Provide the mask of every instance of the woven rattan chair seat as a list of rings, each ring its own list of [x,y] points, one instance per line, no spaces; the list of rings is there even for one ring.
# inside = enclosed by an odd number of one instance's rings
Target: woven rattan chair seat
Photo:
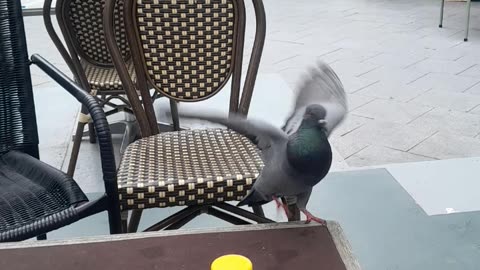
[[[77,203],[87,201],[87,198],[73,179],[62,172],[24,153],[15,151],[10,151],[0,157],[0,241],[13,238],[18,234],[27,235],[39,230],[47,228],[54,229],[78,220],[74,207]]]
[[[118,74],[114,67],[109,68],[107,67],[100,67],[96,65],[93,65],[86,61],[82,61],[82,65],[83,67],[89,83],[92,90],[95,90],[99,92],[118,91],[123,91],[122,83]],[[129,61],[127,64],[129,73],[134,82],[136,77],[135,75],[134,68],[132,61]]]
[[[258,148],[246,138],[233,131],[225,129],[204,129],[162,133],[157,135],[141,139],[129,145],[120,163],[118,174],[118,184],[121,210],[174,206],[206,204],[236,200],[241,200],[246,194],[258,176],[263,164]]]

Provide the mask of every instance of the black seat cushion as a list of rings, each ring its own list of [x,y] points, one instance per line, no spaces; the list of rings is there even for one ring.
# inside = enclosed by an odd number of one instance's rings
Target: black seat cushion
[[[26,154],[16,151],[10,151],[0,157],[0,233],[20,228],[37,222],[46,217],[57,214],[65,210],[78,203],[88,201],[88,199],[74,180],[61,171],[54,168]]]

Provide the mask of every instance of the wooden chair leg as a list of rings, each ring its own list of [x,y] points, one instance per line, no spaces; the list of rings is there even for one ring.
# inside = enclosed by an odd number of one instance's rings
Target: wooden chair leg
[[[74,138],[74,140],[71,154],[67,172],[67,175],[73,177],[78,158],[83,133],[86,123],[81,121],[79,121],[77,125],[76,132]]]

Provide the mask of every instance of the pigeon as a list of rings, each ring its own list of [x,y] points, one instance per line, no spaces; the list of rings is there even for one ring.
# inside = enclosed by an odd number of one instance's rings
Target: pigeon
[[[331,133],[343,120],[347,113],[347,100],[343,85],[337,75],[330,66],[323,61],[319,61],[311,68],[306,73],[298,89],[294,107],[282,128],[274,126],[265,121],[252,119],[248,119],[242,115],[232,113],[227,117],[222,117],[212,113],[180,114],[181,118],[194,118],[222,125],[250,139],[260,150],[264,166],[249,192],[238,204],[238,206],[247,205],[251,206],[264,204],[274,200],[278,207],[281,203],[288,215],[287,207],[277,199],[282,197],[288,202],[295,202],[298,208],[306,217],[306,223],[313,221],[325,225],[326,221],[315,216],[306,209],[313,187],[321,181],[329,172],[332,161],[332,150],[328,140]]]

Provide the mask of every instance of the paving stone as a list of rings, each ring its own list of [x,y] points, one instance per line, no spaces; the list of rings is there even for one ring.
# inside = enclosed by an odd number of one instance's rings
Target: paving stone
[[[345,118],[340,125],[336,128],[332,134],[332,136],[337,137],[343,136],[344,135],[360,127],[373,120],[364,117],[360,117],[352,114],[347,114]]]
[[[442,91],[461,92],[465,91],[480,82],[480,79],[451,74],[437,73],[430,73],[409,84],[412,86],[427,89],[431,89],[437,91]]]
[[[413,147],[435,133],[436,131],[417,129],[407,125],[398,124],[390,122],[379,121],[375,120],[370,122],[347,134],[343,137],[359,142],[375,145],[379,145],[405,151]]]
[[[426,140],[409,151],[409,152],[422,155],[428,155],[434,157],[438,159],[447,159],[463,157],[476,157],[480,156],[480,139],[465,136],[461,136],[457,134],[450,133],[445,131],[440,131],[442,132],[437,133]]]
[[[347,159],[351,156],[360,151],[366,147],[370,146],[370,144],[362,141],[355,140],[354,138],[350,137],[335,137],[330,140],[331,143],[342,157],[345,159]]]
[[[347,94],[347,98],[349,109],[349,111],[352,111],[368,103],[372,102],[376,98],[361,95],[359,94]]]
[[[480,132],[480,116],[473,114],[440,108],[436,108],[411,122],[407,125],[414,129],[422,130],[432,132],[444,131],[472,137],[476,135]]]
[[[425,93],[412,100],[410,103],[421,104],[426,106],[443,108],[466,112],[470,111],[478,105],[480,105],[480,96],[466,93],[447,92],[439,91],[429,91]]]
[[[378,99],[371,102],[352,111],[352,114],[369,118],[377,120],[386,121],[394,123],[401,123],[405,124],[411,121],[432,109],[431,107],[420,105],[415,104],[398,102],[387,100],[382,100]]]
[[[405,68],[425,59],[425,57],[423,56],[408,54],[403,54],[399,55],[394,53],[383,53],[368,59],[364,62],[377,65],[391,67]],[[389,45],[383,44],[387,47]]]
[[[424,76],[428,73],[426,72],[415,70],[382,66],[360,76],[360,78],[375,80],[387,81],[391,83],[395,83],[406,84],[418,79],[423,76]]]
[[[475,95],[480,95],[480,82],[476,84],[467,90],[463,92]]]
[[[345,90],[348,93],[355,93],[361,90],[362,89],[374,84],[378,82],[378,80],[369,79],[361,78],[354,76],[344,76],[337,74],[340,79],[341,80]]]
[[[346,159],[347,164],[352,167],[356,167],[371,166],[389,164],[394,163],[398,163],[415,162],[433,160],[433,158],[423,156],[401,151],[381,146],[369,146]]]
[[[475,65],[469,68],[458,74],[458,75],[463,76],[473,77],[476,78],[480,78],[480,64],[475,64]],[[476,61],[475,61],[475,62],[479,63]]]
[[[355,94],[359,94],[382,99],[392,100],[400,102],[407,102],[419,96],[430,89],[420,86],[413,86],[385,80],[377,82],[379,83],[372,84],[360,90]]]
[[[339,60],[331,64],[332,67],[339,76],[357,76],[357,77],[361,75],[380,67],[377,65],[371,64],[352,61],[343,60]]]
[[[467,69],[473,65],[466,63],[461,63],[453,61],[433,59],[426,59],[408,67],[414,69],[421,71],[428,72],[433,72],[453,74],[457,74]]]

